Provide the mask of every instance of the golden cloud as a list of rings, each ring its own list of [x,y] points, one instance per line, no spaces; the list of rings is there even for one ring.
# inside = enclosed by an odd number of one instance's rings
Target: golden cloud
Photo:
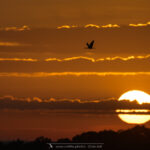
[[[118,60],[116,59],[126,61],[134,59],[145,59],[150,58],[150,53],[149,55],[141,56],[133,56],[123,57],[117,56],[113,57],[99,58],[97,59],[89,57],[84,56],[80,56],[65,58],[61,59],[57,58],[48,58],[44,60],[46,61],[59,61],[57,62],[69,61],[81,59],[87,60],[93,62],[105,61],[109,61]]]
[[[117,110],[124,109],[126,110],[128,109],[139,108],[143,109],[143,106],[147,109],[149,109],[150,105],[139,105],[136,101],[131,102],[128,100],[119,101],[115,98],[103,99],[96,99],[98,100],[92,99],[88,100],[84,99],[85,100],[77,99],[70,99],[66,98],[62,99],[57,99],[53,98],[47,99],[43,99],[36,97],[30,98],[32,97],[22,98],[19,97],[19,98],[12,96],[2,96],[4,97],[0,97],[0,110],[3,110],[8,113],[9,109],[15,109],[15,111],[22,110],[32,110],[40,112],[40,111],[45,109],[46,110],[44,113],[56,112],[60,112],[60,113],[64,112],[68,113],[72,112],[77,113],[97,113],[108,114],[112,113],[119,114],[124,113]],[[148,113],[146,112],[129,112],[132,113],[141,113]],[[124,105],[124,104],[128,104],[129,105]],[[123,108],[121,107],[124,106]]]
[[[98,25],[92,24],[88,24],[83,27],[85,28],[92,27],[96,28],[100,28],[100,26]]]
[[[138,23],[140,24],[129,24],[129,26],[134,27],[142,27],[150,25],[146,23],[147,24]]]
[[[0,61],[23,61],[27,62],[25,61],[30,62],[34,62],[39,61],[37,59],[27,58],[0,58]]]
[[[38,102],[42,102],[42,100],[41,99],[37,97],[29,98],[30,97],[24,98],[18,98],[10,95],[6,95],[2,97],[0,97],[1,101],[3,99],[4,100],[17,101],[31,102],[35,101]]]
[[[0,42],[0,46],[12,47],[21,46],[30,46],[30,44],[24,44],[16,42]]]
[[[99,28],[97,29],[102,28],[119,28],[120,26],[116,24],[111,24],[100,26],[101,25],[92,24],[88,24],[83,27],[84,28]],[[61,26],[58,26],[57,29],[67,29],[76,28],[80,28],[80,26],[75,25],[69,26],[71,25],[65,25]],[[81,28],[82,28],[82,27],[81,26]]]
[[[116,24],[112,24],[102,25],[101,26],[96,24],[89,24],[82,26],[75,25],[69,26],[71,25],[65,25],[57,27],[57,29],[64,29],[79,28],[98,28],[96,29],[103,28],[120,28],[120,25]],[[148,23],[143,23],[134,24],[132,23],[127,25],[130,27],[142,27],[149,26],[150,24],[150,22],[146,22]]]
[[[31,29],[27,26],[25,25],[21,27],[10,27],[0,28],[0,30],[9,31],[20,31],[29,30]]]
[[[149,55],[141,56],[133,56],[123,57],[117,56],[113,57],[97,58],[97,59],[90,57],[83,56],[79,56],[64,58],[60,59],[62,58],[50,58],[44,59],[44,61],[49,62],[51,61],[64,62],[76,60],[85,60],[93,62],[108,61],[120,60],[125,61],[137,59],[146,59],[150,58],[150,53]],[[30,58],[0,58],[0,61],[19,61],[36,62],[41,61],[41,60]]]
[[[146,22],[148,23],[143,23],[133,24],[129,24],[129,26],[134,27],[142,27],[149,26],[150,24],[150,22]]]
[[[67,29],[79,27],[75,25],[69,26],[71,25],[63,25],[56,28],[59,29]]]
[[[0,42],[0,46],[21,46],[21,44],[16,42]]]
[[[116,24],[110,24],[101,26],[103,28],[119,28],[120,26]]]
[[[34,98],[28,97],[23,98],[25,97],[15,97],[11,95],[6,95],[1,97],[0,96],[0,100],[4,100],[5,101],[7,100],[14,101],[30,102],[28,103],[33,102],[43,103],[41,102],[48,103],[58,103],[56,102],[60,103],[64,102],[75,103],[83,103],[81,104],[90,103],[98,103],[103,101],[107,101],[116,100],[115,98],[109,98],[101,100],[101,99],[99,100],[95,99],[89,100],[91,99],[85,100],[87,99],[83,100],[80,100],[82,99],[76,98],[72,99],[66,98],[57,99],[52,97],[48,99],[42,99],[38,97],[32,97]]]
[[[93,62],[97,61],[93,58],[82,56],[77,56],[75,57],[66,58],[62,59],[54,58],[48,58],[44,60],[47,61],[56,61],[60,62],[65,61],[69,61],[81,59],[88,60]]]
[[[53,72],[49,73],[47,72],[43,72],[27,73],[22,73],[14,72],[10,73],[6,72],[2,72],[1,74],[0,72],[0,77],[44,77],[59,76],[128,76],[143,75],[150,75],[150,72]]]

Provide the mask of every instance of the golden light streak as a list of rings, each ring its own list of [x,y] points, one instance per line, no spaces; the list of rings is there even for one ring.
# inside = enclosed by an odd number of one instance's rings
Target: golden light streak
[[[44,60],[47,61],[56,61],[61,62],[62,60],[63,59],[55,58],[48,58]]]
[[[84,28],[95,27],[96,28],[100,28],[100,26],[98,25],[92,24],[88,24],[84,26]]]
[[[72,28],[68,25],[65,25],[57,27],[57,29],[67,29]]]
[[[149,55],[143,56],[133,56],[123,57],[117,56],[113,57],[99,58],[97,59],[89,57],[83,56],[70,57],[61,59],[57,58],[48,58],[44,60],[47,61],[56,61],[60,62],[67,61],[75,60],[82,59],[88,60],[92,62],[107,61],[105,60],[110,61],[111,61],[119,59],[125,61],[136,59],[143,59],[150,58],[150,53]]]
[[[150,110],[146,109],[117,109],[116,112],[119,113],[141,113],[144,112],[142,113],[150,112]]]
[[[91,24],[87,24],[83,26],[75,25],[70,26],[72,25],[66,25],[58,26],[57,29],[64,29],[79,28],[90,28],[88,27],[93,28],[98,28],[96,29],[103,28],[120,28],[121,26],[117,24],[111,24],[103,25]],[[136,23],[138,24],[131,23],[126,26],[133,27],[145,27],[150,25],[150,22],[146,22],[148,23]]]
[[[12,47],[19,46],[30,46],[30,44],[24,44],[16,42],[0,42],[0,46]]]
[[[116,24],[110,24],[101,26],[103,28],[119,28],[120,26]]]
[[[22,46],[20,43],[12,42],[0,42],[0,46]]]
[[[0,28],[0,30],[9,31],[22,31],[29,30],[31,29],[27,26],[25,25],[21,27],[10,27]]]
[[[97,59],[90,57],[83,56],[79,56],[64,58],[47,58],[43,60],[47,62],[54,61],[61,62],[70,61],[77,60],[81,59],[93,62],[94,64],[94,62],[105,61],[109,61],[120,60],[125,61],[137,59],[137,60],[150,58],[150,53],[149,55],[141,56],[133,56],[123,57],[117,56],[113,57],[97,58]],[[0,61],[41,61],[41,60],[30,58],[0,58]]]
[[[142,27],[150,25],[146,23],[147,24],[138,23],[140,24],[129,24],[129,26],[136,27]]]
[[[95,62],[95,59],[89,57],[81,56],[77,56],[79,57],[74,57],[62,59],[65,61],[75,60],[80,59],[91,60],[89,61]]]
[[[60,100],[53,98],[51,98],[47,100],[43,100],[43,102],[59,102],[57,101],[61,102],[65,102],[63,101],[68,102],[72,102],[72,103],[76,102],[84,104],[87,103],[100,103],[101,100],[84,100],[84,101],[80,99],[67,99],[69,98],[62,99],[58,99]]]
[[[1,72],[0,75],[0,77],[44,77],[59,76],[130,76],[145,75],[150,75],[150,72],[53,72],[49,73],[47,72],[40,72],[30,73],[26,73],[10,72],[12,73],[5,72]]]
[[[103,28],[119,28],[120,26],[116,24],[111,24],[100,26],[101,25],[92,24],[88,24],[84,26],[72,25],[73,26],[69,25],[66,25],[58,26],[57,29],[65,29],[78,28],[83,28],[81,27],[86,28],[98,28],[96,29]]]
[[[72,28],[76,28],[79,27],[75,25],[69,26],[71,25],[61,25],[63,26],[58,26],[57,29],[68,29]]]
[[[38,60],[37,59],[27,58],[0,58],[0,61],[23,61],[27,62],[25,61],[30,62],[37,62]]]
[[[59,61],[57,62],[65,61],[69,61],[81,59],[88,60],[93,62],[97,61],[93,58],[82,56],[75,56],[77,57],[72,57],[68,58],[70,57],[62,59],[52,58],[45,59],[45,61]]]
[[[32,97],[34,98],[28,97],[24,98],[20,97],[15,97],[11,95],[6,95],[1,97],[0,96],[0,100],[3,100],[8,99],[12,101],[22,101],[31,102],[36,101],[40,103],[43,102],[48,102],[46,103],[53,102],[69,102],[74,103],[76,102],[85,104],[86,103],[99,103],[102,101],[100,100],[82,100],[77,98],[73,99],[64,98],[62,99],[57,99],[52,97],[48,99],[42,99],[38,97]]]

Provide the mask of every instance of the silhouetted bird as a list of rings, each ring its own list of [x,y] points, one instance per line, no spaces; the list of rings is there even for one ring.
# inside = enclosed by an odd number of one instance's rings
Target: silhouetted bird
[[[91,41],[91,43],[89,43],[87,42],[88,49],[93,49],[93,46],[95,41],[93,41],[95,40]]]

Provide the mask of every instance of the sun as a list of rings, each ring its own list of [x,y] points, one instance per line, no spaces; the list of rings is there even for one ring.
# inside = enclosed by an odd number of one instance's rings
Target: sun
[[[130,91],[129,91],[121,95],[118,100],[120,101],[123,100],[127,100],[132,101],[136,100],[139,104],[148,103],[150,103],[150,95],[142,91],[138,90],[132,90]],[[148,114],[143,115],[145,114],[118,114],[118,117],[123,121],[129,124],[143,124],[149,121],[150,119],[150,115]],[[134,111],[132,110],[128,110],[129,112],[132,111]],[[126,110],[121,110],[124,111],[128,111]],[[134,110],[136,113],[137,110]],[[140,111],[139,109],[138,111]],[[146,109],[145,111],[147,111]]]
[[[136,115],[132,114],[118,114],[118,117],[123,121],[129,124],[143,124],[149,121],[150,119],[150,115],[144,115],[134,114]]]
[[[136,100],[139,104],[146,103],[150,103],[150,95],[142,91],[138,90],[132,90],[130,91],[129,91],[121,95],[118,100],[120,101],[121,100],[128,100],[132,101]]]

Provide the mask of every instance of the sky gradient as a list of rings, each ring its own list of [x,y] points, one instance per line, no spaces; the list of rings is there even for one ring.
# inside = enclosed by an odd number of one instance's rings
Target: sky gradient
[[[71,137],[82,132],[91,130],[98,131],[104,129],[113,129],[115,130],[127,128],[133,126],[123,122],[120,120],[114,110],[124,108],[142,108],[135,102],[132,103],[128,102],[119,103],[117,100],[122,94],[130,90],[140,90],[150,94],[150,18],[150,2],[146,0],[72,0],[10,0],[1,0],[0,11],[0,16],[1,20],[0,27],[0,81],[1,85],[0,90],[0,115],[1,119],[0,130],[1,134],[0,139],[5,140],[20,138],[30,140],[42,135],[56,139],[64,137]],[[86,46],[86,42],[90,42],[95,39],[94,49],[89,50]],[[146,125],[150,125],[148,121]],[[145,105],[143,107],[150,107]]]
[[[73,1],[67,0],[32,0],[28,1],[24,0],[12,0],[14,1],[6,0],[1,0],[0,13],[1,22],[1,26],[5,27],[6,26],[10,26],[27,25],[35,27],[55,27],[61,25],[68,24],[75,25],[77,24],[82,25],[91,23],[98,24],[106,24],[113,23],[124,24],[133,23],[146,22],[150,20],[149,14],[150,12],[150,2],[146,0],[133,0],[135,1],[127,0],[108,0],[110,1],[102,0],[71,0]]]

